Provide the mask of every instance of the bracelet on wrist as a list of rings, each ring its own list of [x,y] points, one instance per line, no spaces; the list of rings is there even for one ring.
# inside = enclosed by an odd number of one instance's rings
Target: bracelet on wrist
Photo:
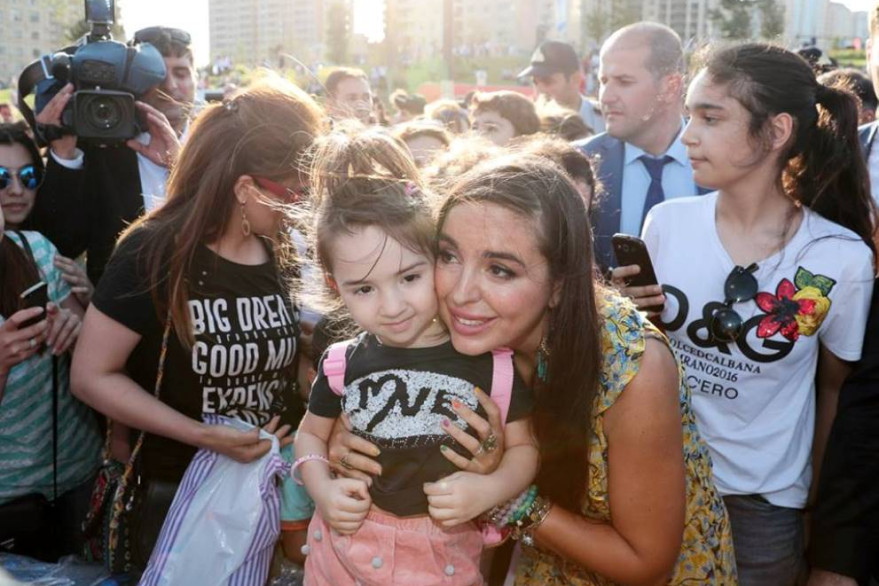
[[[310,461],[321,461],[325,463],[329,466],[330,462],[326,457],[318,454],[308,454],[308,455],[298,458],[293,464],[290,470],[290,475],[297,484],[301,486],[303,483],[301,479],[295,475],[296,470],[303,464]]]

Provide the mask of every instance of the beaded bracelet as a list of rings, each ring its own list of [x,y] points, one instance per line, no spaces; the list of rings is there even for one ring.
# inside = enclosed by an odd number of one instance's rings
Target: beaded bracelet
[[[506,524],[509,525],[513,525],[518,524],[520,520],[524,518],[528,513],[533,505],[535,500],[537,497],[537,487],[532,485],[528,492],[527,496],[524,502],[515,510]]]
[[[532,485],[516,497],[508,501],[504,504],[494,508],[487,514],[488,520],[493,523],[499,528],[508,527],[514,525],[517,519],[524,515],[532,503],[537,494],[537,487]]]
[[[311,461],[322,461],[329,465],[330,463],[326,457],[318,454],[308,454],[308,455],[298,458],[293,464],[290,470],[290,474],[294,481],[299,485],[303,485],[302,480],[295,475],[297,468],[306,462]]]
[[[553,505],[551,501],[538,496],[535,500],[527,515],[518,522],[512,529],[511,537],[515,540],[521,541],[525,545],[534,547],[533,535],[534,531],[545,521]]]

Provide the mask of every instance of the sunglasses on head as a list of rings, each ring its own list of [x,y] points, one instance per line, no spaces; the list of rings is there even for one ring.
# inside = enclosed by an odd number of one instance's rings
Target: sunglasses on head
[[[21,167],[16,173],[10,168],[0,166],[0,190],[8,188],[13,183],[13,173],[16,174],[22,187],[31,190],[35,189],[40,185],[42,178],[40,171],[32,164]]]
[[[143,43],[160,44],[174,41],[186,46],[191,45],[191,35],[184,30],[170,27],[155,26],[142,29],[135,33],[134,38],[134,43]]]
[[[308,198],[308,191],[306,187],[301,187],[297,190],[268,179],[260,177],[253,177],[256,184],[262,188],[268,191],[277,197],[289,203],[296,203]]]
[[[723,307],[715,311],[711,316],[708,329],[711,336],[714,341],[726,343],[734,342],[740,335],[743,327],[743,319],[731,306],[736,303],[746,302],[756,297],[758,290],[758,283],[753,274],[759,267],[755,262],[747,267],[735,266],[726,279],[724,286],[724,299]]]

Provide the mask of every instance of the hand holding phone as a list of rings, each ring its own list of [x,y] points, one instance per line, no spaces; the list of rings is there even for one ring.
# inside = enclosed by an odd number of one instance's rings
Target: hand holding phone
[[[619,233],[612,236],[612,243],[618,266],[623,267],[634,265],[639,268],[639,272],[633,276],[624,278],[625,287],[641,287],[658,286],[658,282],[649,253],[643,240],[634,236]],[[663,310],[662,303],[639,308],[650,313],[658,313]],[[620,269],[614,269],[615,274]]]
[[[43,280],[25,290],[20,294],[21,304],[21,309],[26,309],[34,307],[43,307],[43,313],[19,325],[19,329],[24,329],[41,321],[46,318],[46,309],[48,302],[47,284]]]

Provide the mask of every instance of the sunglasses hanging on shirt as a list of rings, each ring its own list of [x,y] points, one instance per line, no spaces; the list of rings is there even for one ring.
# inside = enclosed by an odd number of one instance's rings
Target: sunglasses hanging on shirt
[[[0,190],[8,188],[12,184],[14,175],[17,175],[20,185],[25,189],[34,190],[39,186],[42,180],[42,176],[39,170],[33,164],[24,166],[17,170],[11,169],[6,167],[0,166]]]
[[[725,343],[733,343],[740,336],[743,326],[743,318],[731,307],[736,303],[742,303],[755,298],[758,292],[758,283],[753,274],[759,267],[755,262],[747,267],[735,266],[725,280],[723,307],[717,310],[712,314],[709,324],[709,333],[714,341]]]

